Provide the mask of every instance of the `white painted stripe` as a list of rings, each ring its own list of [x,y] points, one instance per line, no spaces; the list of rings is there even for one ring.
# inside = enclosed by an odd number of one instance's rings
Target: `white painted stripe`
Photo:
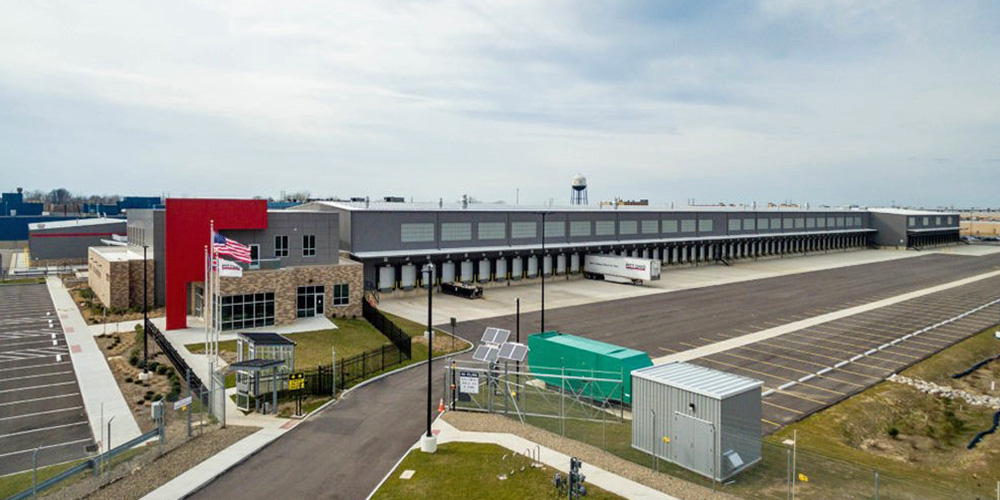
[[[827,367],[817,372],[817,375],[821,375],[820,376],[833,370],[833,368],[831,367]]]
[[[10,389],[0,390],[0,393],[4,393],[21,391],[37,389],[49,387],[53,387],[69,385],[75,385],[77,381],[73,381],[69,382],[65,382],[49,384]]]
[[[60,425],[22,431],[17,432],[13,433],[5,434],[0,435],[0,439],[3,439],[27,434],[47,431],[57,429],[71,427],[83,425],[89,425],[88,421],[84,420],[82,421]]]
[[[38,412],[27,414],[0,418],[0,421],[7,420],[19,419],[43,415],[63,412],[77,410],[84,408],[81,406],[74,406],[76,407],[71,407],[53,410]]]
[[[62,364],[67,364],[70,362],[69,361],[58,363],[50,363],[19,367],[0,368],[0,372],[7,371],[21,370],[37,368],[41,367],[54,366]]]
[[[864,357],[863,355],[856,355],[848,360],[848,362],[854,362]]]
[[[871,349],[863,353],[864,356],[868,356],[878,351],[878,349]]]
[[[33,379],[43,377],[58,375],[72,374],[72,371],[62,371],[60,372],[56,372],[46,373],[35,375],[22,376],[16,377],[10,377],[0,380],[0,382],[4,382],[16,380],[29,379]]]
[[[797,384],[793,381],[790,382],[786,383],[778,387],[777,390],[784,390]]]
[[[768,390],[762,393],[762,397],[766,397],[771,395],[775,393],[775,390],[771,389],[772,390]]]
[[[91,442],[90,438],[77,440],[62,443],[21,450],[0,454],[0,458],[5,457],[22,454],[30,453],[38,449],[47,449],[60,447],[83,443]]]
[[[45,397],[22,400],[4,403],[0,403],[0,406],[6,406],[18,404],[23,404],[41,401],[75,396],[79,395],[78,391],[73,393],[70,393],[61,395]]]
[[[815,374],[811,374],[798,379],[798,383],[803,383],[808,381],[816,377],[816,375]]]
[[[886,343],[884,344],[883,344],[876,349],[880,350],[883,350],[891,346],[891,343]]]

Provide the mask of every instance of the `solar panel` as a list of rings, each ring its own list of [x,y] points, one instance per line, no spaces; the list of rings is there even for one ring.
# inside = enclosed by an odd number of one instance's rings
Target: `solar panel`
[[[496,361],[498,357],[499,349],[493,346],[479,345],[473,355],[474,360],[491,363]]]
[[[498,356],[501,359],[518,362],[523,361],[529,350],[527,346],[519,343],[508,342],[501,345]]]
[[[482,343],[489,344],[500,345],[507,341],[511,332],[508,330],[492,327],[487,327],[484,331],[481,341]]]

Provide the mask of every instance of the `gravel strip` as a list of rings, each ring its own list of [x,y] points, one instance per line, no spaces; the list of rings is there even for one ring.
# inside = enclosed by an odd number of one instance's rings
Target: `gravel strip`
[[[127,462],[115,466],[113,482],[99,487],[98,480],[89,478],[58,491],[47,498],[62,500],[78,499],[99,500],[130,500],[139,499],[155,489],[259,429],[254,427],[231,426],[207,429],[202,436],[196,435],[189,440],[178,425],[178,429],[168,428],[168,437],[173,434],[175,441],[168,440],[167,448],[163,455],[159,456],[155,445],[148,445],[148,450]]]
[[[510,433],[567,455],[579,458],[586,464],[592,464],[602,469],[684,500],[701,500],[738,499],[739,497],[720,492],[714,493],[710,489],[664,474],[605,452],[593,446],[559,436],[550,432],[497,415],[466,412],[446,412],[441,418],[462,431]]]

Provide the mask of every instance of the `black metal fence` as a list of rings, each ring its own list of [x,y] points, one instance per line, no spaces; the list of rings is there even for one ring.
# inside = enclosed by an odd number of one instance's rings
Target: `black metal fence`
[[[163,353],[173,365],[179,377],[184,378],[190,374],[191,379],[188,381],[193,392],[201,394],[203,398],[202,402],[207,404],[208,400],[208,392],[204,384],[171,344],[167,340],[162,332],[151,322],[146,322],[146,333],[152,337]]]
[[[366,299],[362,301],[364,318],[390,340],[397,349],[408,358],[412,358],[411,337],[390,320],[375,307]]]
[[[410,359],[394,345],[386,345],[349,357],[336,359],[336,366],[335,370],[331,365],[320,365],[315,368],[301,371],[304,375],[306,392],[313,395],[331,395],[333,391],[333,384],[335,378],[338,391],[345,390],[375,375],[389,371],[401,365]],[[279,397],[292,396],[282,390]],[[288,374],[283,374],[283,379],[287,381]],[[286,388],[288,384],[280,384]]]

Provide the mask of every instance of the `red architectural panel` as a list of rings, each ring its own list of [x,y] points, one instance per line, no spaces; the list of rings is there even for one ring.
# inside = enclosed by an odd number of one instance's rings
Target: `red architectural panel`
[[[168,199],[166,201],[165,228],[165,280],[166,326],[167,330],[187,328],[187,287],[189,283],[203,281],[205,270],[204,248],[210,243],[210,222],[214,222],[215,230],[242,229],[265,229],[267,225],[267,200],[199,199]]]

